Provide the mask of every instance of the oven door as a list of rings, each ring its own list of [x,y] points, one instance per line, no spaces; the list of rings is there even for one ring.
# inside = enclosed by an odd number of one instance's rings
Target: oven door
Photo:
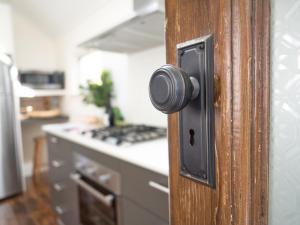
[[[71,179],[75,182],[78,188],[79,210],[80,217],[80,221],[81,225],[117,225],[117,216],[116,197],[115,195],[102,187],[98,184],[86,177],[78,173],[71,174]]]

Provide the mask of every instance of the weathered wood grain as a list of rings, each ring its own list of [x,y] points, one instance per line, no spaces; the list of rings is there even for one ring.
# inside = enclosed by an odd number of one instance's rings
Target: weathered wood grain
[[[268,166],[269,80],[269,0],[264,0],[167,0],[166,5],[166,29],[167,63],[176,65],[176,44],[210,33],[214,33],[215,47],[214,66],[215,76],[220,82],[220,96],[215,109],[215,122],[216,138],[215,144],[217,180],[216,189],[212,189],[180,176],[179,171],[178,114],[173,114],[168,117],[169,131],[170,177],[171,225],[178,225],[267,225],[268,173]]]

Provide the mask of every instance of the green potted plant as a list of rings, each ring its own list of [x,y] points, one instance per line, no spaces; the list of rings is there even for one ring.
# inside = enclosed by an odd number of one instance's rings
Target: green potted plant
[[[83,97],[83,101],[88,104],[92,104],[98,107],[105,107],[106,111],[106,112],[109,116],[109,126],[111,126],[120,125],[124,119],[120,110],[118,107],[112,107],[111,102],[111,101],[113,97],[113,83],[110,72],[106,70],[103,70],[100,76],[100,78],[99,82],[95,82],[90,80],[88,80],[86,86],[80,85],[81,94]]]

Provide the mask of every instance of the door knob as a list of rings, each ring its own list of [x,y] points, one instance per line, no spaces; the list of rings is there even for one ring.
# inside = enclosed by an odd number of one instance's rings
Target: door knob
[[[149,91],[150,99],[154,107],[160,111],[167,114],[177,112],[181,110],[192,100],[197,98],[199,94],[200,88],[199,81],[194,77],[190,76],[183,70],[172,65],[167,64],[161,67],[154,72],[150,80],[149,87]]]
[[[152,75],[149,85],[149,92],[151,101],[155,108],[164,113],[171,113],[178,112],[177,116],[171,118],[177,118],[178,124],[178,130],[180,161],[180,174],[185,177],[205,184],[215,188],[215,151],[214,134],[215,130],[214,119],[214,90],[214,44],[212,35],[207,35],[182,43],[176,44],[177,52],[177,67],[172,65],[165,65],[155,71]]]

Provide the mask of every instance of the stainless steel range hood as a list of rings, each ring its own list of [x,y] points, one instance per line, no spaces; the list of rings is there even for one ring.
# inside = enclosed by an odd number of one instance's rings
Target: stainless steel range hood
[[[90,49],[96,49],[108,51],[127,53],[131,53],[140,51],[157,46],[164,44],[164,9],[163,7],[164,1],[160,0],[134,0],[134,9],[136,13],[136,16],[105,32],[96,36],[89,40],[79,45],[79,47]]]

